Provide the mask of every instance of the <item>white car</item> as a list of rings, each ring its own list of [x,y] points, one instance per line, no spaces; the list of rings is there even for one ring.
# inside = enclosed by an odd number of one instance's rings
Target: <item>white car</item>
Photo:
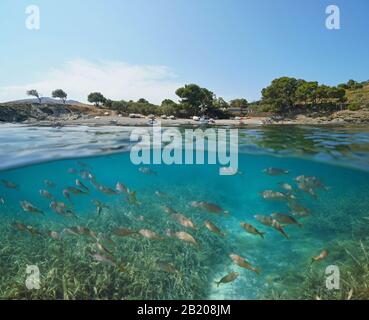
[[[192,120],[196,121],[200,121],[200,117],[196,116],[193,116]]]
[[[161,119],[165,119],[164,120],[168,118],[166,115],[162,115],[161,118]]]
[[[172,115],[170,116],[169,117],[170,120],[175,120],[176,118],[176,117]]]

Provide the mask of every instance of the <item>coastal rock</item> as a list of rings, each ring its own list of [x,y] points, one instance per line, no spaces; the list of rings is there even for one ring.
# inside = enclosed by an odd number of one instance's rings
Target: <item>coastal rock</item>
[[[5,122],[21,122],[29,120],[34,120],[38,121],[58,118],[62,118],[73,115],[73,113],[68,107],[68,105],[36,105],[32,104],[30,105],[24,104],[22,105],[0,105],[0,121]]]

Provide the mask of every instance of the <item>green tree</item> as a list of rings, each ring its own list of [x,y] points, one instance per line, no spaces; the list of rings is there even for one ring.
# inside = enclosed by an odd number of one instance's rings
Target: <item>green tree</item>
[[[346,93],[345,89],[337,87],[331,87],[328,94],[329,98],[333,100],[337,100],[339,102],[345,102],[346,100],[346,96],[345,98]]]
[[[37,98],[40,105],[42,101],[42,99],[40,95],[37,90],[33,89],[29,90],[28,89],[27,94],[28,96],[32,96]]]
[[[95,104],[95,106],[100,106],[100,105],[105,103],[106,101],[106,99],[101,93],[97,92],[93,92],[88,95],[88,101]]]
[[[199,115],[204,113],[213,107],[214,99],[214,94],[209,90],[205,88],[201,88],[201,87],[195,84],[189,84],[176,90],[176,93],[181,99],[180,103],[185,110],[188,115]]]
[[[230,107],[236,109],[240,109],[241,116],[242,115],[243,115],[245,110],[249,107],[248,101],[247,100],[243,98],[238,98],[240,99],[235,99],[230,101]]]
[[[350,79],[347,83],[347,87],[352,90],[360,89],[363,88],[363,84],[359,83],[356,81],[351,79],[351,81]]]
[[[318,86],[319,88],[318,82],[308,82],[304,80],[299,80],[297,90],[296,88],[295,96],[297,101],[301,103],[302,101],[306,105],[310,103],[316,103],[317,96],[317,92]]]
[[[227,101],[223,100],[225,99],[221,97],[215,99],[213,104],[214,108],[224,111],[226,111],[228,110],[230,106],[228,102],[227,104]]]
[[[146,100],[147,99],[141,98],[136,102],[139,103],[143,104],[147,104],[150,102]]]
[[[275,111],[280,113],[284,113],[291,110],[294,107],[297,100],[296,97],[296,91],[300,82],[296,79],[287,77],[283,77],[273,80],[270,86],[262,90],[262,103],[268,105]]]
[[[317,88],[316,93],[317,98],[321,104],[327,102],[328,96],[329,98],[330,87],[329,87],[325,85],[321,85]]]
[[[62,100],[63,104],[65,104],[67,97],[67,93],[65,92],[61,89],[57,89],[52,92],[52,97],[54,98],[58,98]]]
[[[113,105],[113,103],[114,101],[110,99],[106,99],[104,103],[104,107],[110,109],[112,109]]]
[[[161,104],[161,106],[168,105],[174,105],[176,104],[173,100],[169,99],[164,99]]]
[[[181,112],[181,106],[174,102],[174,101],[170,99],[167,99],[163,100],[160,107],[159,108],[161,114],[166,115],[172,115],[176,116],[180,114]]]

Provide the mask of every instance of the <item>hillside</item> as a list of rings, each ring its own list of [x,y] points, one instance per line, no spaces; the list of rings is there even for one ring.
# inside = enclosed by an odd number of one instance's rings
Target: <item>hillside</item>
[[[351,90],[347,90],[346,92],[346,96],[348,100],[348,103],[355,103],[359,104],[360,107],[364,107],[369,108],[369,84],[367,84],[361,89]]]

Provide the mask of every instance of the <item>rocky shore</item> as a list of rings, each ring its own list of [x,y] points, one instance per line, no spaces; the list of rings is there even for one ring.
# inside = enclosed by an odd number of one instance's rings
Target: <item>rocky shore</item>
[[[0,105],[0,122],[11,123],[21,123],[35,125],[42,125],[46,126],[53,125],[94,125],[101,126],[106,125],[135,126],[142,126],[147,125],[149,118],[132,118],[121,116],[114,111],[83,105],[79,106],[73,105],[36,105]],[[231,119],[223,120],[215,120],[215,125],[228,126],[256,125],[277,124],[300,124],[315,125],[338,124],[369,124],[369,110],[351,111],[345,110],[326,115],[315,114],[309,115],[297,115],[283,118],[279,117],[260,117],[256,116],[252,117],[245,117],[240,120]],[[188,119],[178,119],[172,120],[167,119],[160,120],[163,126],[190,125],[198,125],[199,122]]]

